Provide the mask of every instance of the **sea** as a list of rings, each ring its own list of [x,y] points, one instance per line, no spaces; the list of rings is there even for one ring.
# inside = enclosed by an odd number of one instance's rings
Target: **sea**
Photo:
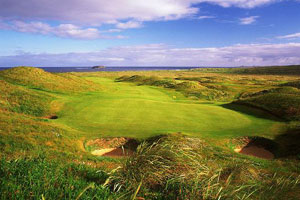
[[[161,67],[157,66],[141,67],[137,66],[131,67],[126,66],[124,67],[119,67],[111,66],[107,67],[98,69],[94,69],[91,67],[38,67],[48,72],[56,72],[60,73],[67,72],[88,72],[107,71],[147,71],[166,70],[188,70],[196,68],[200,68],[198,67],[186,67],[188,66],[182,67],[167,67],[163,66]],[[0,71],[1,70],[9,69],[9,67],[0,67]]]

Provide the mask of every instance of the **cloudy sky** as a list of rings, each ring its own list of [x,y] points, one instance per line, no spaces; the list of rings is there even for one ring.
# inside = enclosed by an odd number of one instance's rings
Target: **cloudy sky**
[[[0,66],[5,67],[22,65],[39,66],[90,66],[95,65],[118,66],[242,66],[300,64],[300,0],[141,0],[28,0],[24,1],[16,0],[0,0]]]

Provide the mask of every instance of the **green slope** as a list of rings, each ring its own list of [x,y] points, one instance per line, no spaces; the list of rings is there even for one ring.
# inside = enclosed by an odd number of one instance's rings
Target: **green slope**
[[[109,79],[97,78],[88,78],[101,84],[105,90],[101,92],[92,92],[71,97],[64,98],[65,105],[59,114],[59,119],[55,120],[55,123],[61,123],[80,131],[84,134],[92,137],[107,136],[126,136],[142,138],[164,133],[179,132],[196,136],[206,136],[210,137],[223,136],[257,135],[268,134],[271,128],[275,129],[277,123],[273,121],[244,114],[224,108],[216,104],[199,103],[199,101],[190,100],[184,97],[179,92],[167,90],[146,86],[136,86],[135,84],[115,82]],[[276,133],[273,129],[272,134]]]
[[[59,73],[51,73],[47,72],[42,69],[34,67],[17,67],[11,68],[6,70],[0,71],[0,79],[2,79],[13,84],[17,84],[25,86],[31,88],[53,92],[77,92],[91,90],[95,90],[94,85],[89,81],[80,78],[76,76],[71,73],[57,74]]]

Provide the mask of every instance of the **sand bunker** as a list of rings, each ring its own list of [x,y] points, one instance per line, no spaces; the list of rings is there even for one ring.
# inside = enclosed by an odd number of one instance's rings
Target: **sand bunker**
[[[241,154],[253,156],[260,158],[267,159],[272,159],[275,157],[273,152],[276,150],[277,146],[277,144],[271,140],[261,137],[242,137],[244,138],[239,138],[238,140],[243,143],[241,148],[236,148],[234,151]]]
[[[86,148],[94,149],[90,153],[96,156],[119,157],[129,156],[133,154],[135,150],[138,145],[138,143],[136,140],[128,138],[118,137],[120,138],[101,138],[89,141],[85,143]]]
[[[272,159],[274,158],[274,154],[267,150],[261,147],[253,146],[246,147],[248,146],[245,147],[241,149],[235,149],[235,153],[236,152],[246,155],[254,156],[259,158],[268,159]]]
[[[117,148],[107,148],[105,149],[101,149],[92,151],[91,154],[99,156],[101,156],[105,154],[115,150]]]
[[[129,156],[133,154],[133,151],[127,149],[119,148],[106,148],[108,149],[103,149],[95,150],[91,152],[93,155],[100,156],[116,157],[120,157]]]

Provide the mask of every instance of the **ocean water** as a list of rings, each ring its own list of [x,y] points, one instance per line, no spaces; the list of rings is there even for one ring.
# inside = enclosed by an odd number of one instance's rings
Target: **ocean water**
[[[53,72],[88,72],[107,71],[143,71],[162,70],[190,70],[188,69],[199,68],[197,67],[159,67],[155,66],[157,67],[106,67],[102,69],[92,69],[92,67],[38,67],[40,68],[46,70],[44,71]],[[8,67],[0,67],[0,70],[8,69]]]

